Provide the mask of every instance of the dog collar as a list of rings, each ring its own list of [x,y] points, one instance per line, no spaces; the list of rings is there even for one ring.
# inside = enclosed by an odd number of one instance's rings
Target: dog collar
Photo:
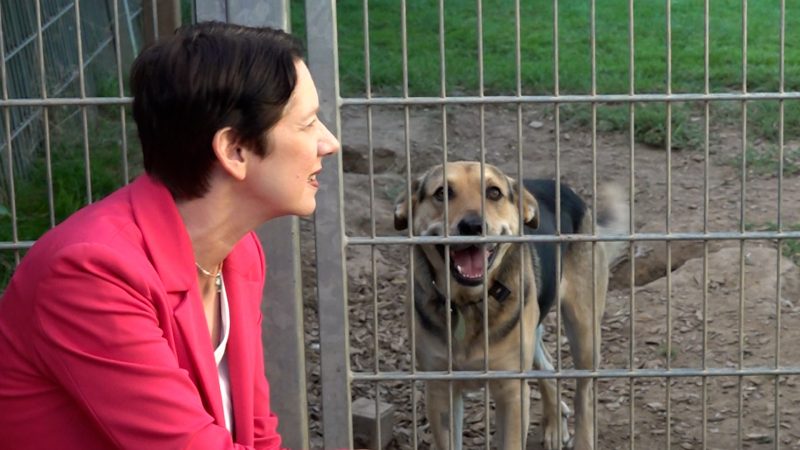
[[[507,299],[511,292],[506,286],[498,281],[496,279],[488,291],[488,294],[495,298],[499,303],[503,303]]]

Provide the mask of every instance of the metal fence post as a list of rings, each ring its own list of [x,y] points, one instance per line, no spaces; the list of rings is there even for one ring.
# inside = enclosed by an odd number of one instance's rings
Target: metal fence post
[[[181,19],[180,2],[177,0],[143,0],[143,26],[145,46],[152,44],[161,37],[171,35],[181,24]]]
[[[336,157],[327,159],[319,180],[324,188],[317,194],[317,208],[315,216],[317,267],[317,281],[320,339],[324,447],[329,449],[340,448],[352,448],[352,423],[350,403],[350,382],[347,295],[344,249],[345,241],[343,207],[342,163],[340,152]],[[306,1],[306,19],[309,68],[313,75],[319,93],[320,103],[319,117],[340,137],[338,58],[335,0]]]
[[[264,316],[262,327],[265,364],[271,388],[271,408],[279,416],[279,430],[285,447],[295,449],[309,449],[304,343],[299,234],[299,226],[297,217],[283,217],[269,222],[258,229],[257,234],[264,244],[268,268],[262,309]],[[258,1],[254,0],[221,0],[211,1],[197,0],[195,5],[198,20],[218,20],[250,26],[268,26],[289,30],[289,0]]]

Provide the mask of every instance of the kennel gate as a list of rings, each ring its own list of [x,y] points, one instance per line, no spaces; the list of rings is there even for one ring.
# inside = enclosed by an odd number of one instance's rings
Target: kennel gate
[[[709,0],[704,3],[705,88],[701,92],[673,93],[672,85],[670,0],[666,0],[666,92],[641,94],[635,90],[635,57],[634,0],[628,0],[629,89],[626,93],[607,94],[597,90],[596,31],[596,1],[590,1],[591,91],[587,94],[560,94],[558,79],[558,0],[553,0],[553,49],[555,90],[547,95],[524,95],[521,84],[520,1],[514,2],[516,89],[515,95],[485,95],[483,84],[482,0],[477,2],[479,94],[452,96],[446,92],[446,69],[443,63],[438,74],[442,88],[440,96],[422,97],[409,95],[407,23],[410,0],[399,2],[403,63],[402,95],[395,97],[373,96],[370,81],[369,1],[363,1],[366,95],[362,97],[340,96],[337,16],[335,1],[307,1],[305,7],[308,62],[320,94],[320,118],[341,137],[340,112],[342,108],[359,108],[367,110],[370,169],[373,157],[371,115],[374,108],[393,106],[403,108],[407,183],[411,178],[411,108],[422,106],[440,109],[443,123],[447,123],[448,108],[464,105],[479,107],[481,122],[480,159],[486,158],[484,107],[504,104],[517,109],[519,162],[522,167],[522,107],[532,105],[552,106],[555,129],[555,177],[561,178],[560,153],[560,110],[566,104],[590,105],[592,111],[591,134],[592,161],[597,162],[598,138],[597,108],[605,104],[622,104],[628,106],[630,167],[628,190],[634,194],[634,121],[637,104],[665,103],[668,117],[675,102],[703,104],[704,224],[703,231],[671,232],[671,150],[672,120],[666,120],[666,233],[637,232],[631,219],[632,235],[613,238],[631,243],[627,256],[635,261],[633,242],[667,242],[667,263],[671,261],[670,243],[685,241],[703,242],[702,306],[703,354],[707,354],[708,246],[715,241],[739,241],[739,279],[744,283],[745,243],[751,240],[797,240],[800,232],[784,228],[781,219],[781,195],[783,187],[784,103],[800,99],[798,92],[784,89],[786,4],[780,1],[780,62],[779,89],[768,92],[749,92],[747,80],[747,0],[742,0],[742,85],[733,92],[712,92],[709,85]],[[594,409],[598,408],[597,382],[612,378],[630,381],[629,447],[634,448],[636,406],[633,393],[636,379],[657,378],[667,380],[665,445],[671,449],[670,380],[684,378],[699,378],[703,384],[702,448],[714,448],[708,437],[707,391],[708,381],[720,376],[738,379],[738,421],[742,423],[742,379],[749,376],[767,376],[775,385],[772,443],[776,448],[784,444],[780,419],[780,379],[800,374],[800,367],[780,364],[781,285],[779,276],[775,294],[776,350],[772,366],[745,367],[741,358],[734,367],[714,368],[706,367],[674,368],[669,365],[662,369],[623,368],[582,371],[563,369],[551,374],[488,372],[353,371],[350,366],[346,250],[355,246],[407,246],[423,242],[453,243],[459,240],[427,240],[411,236],[377,236],[373,222],[369,236],[347,236],[345,231],[342,159],[328,160],[319,181],[328,188],[318,193],[318,208],[314,218],[320,347],[322,445],[326,448],[352,448],[351,391],[352,383],[411,382],[430,380],[521,378],[531,380],[542,377],[561,379],[589,377],[595,380]],[[745,225],[745,194],[748,171],[745,163],[741,164],[740,226],[734,231],[708,230],[710,137],[710,105],[725,102],[740,105],[743,118],[741,125],[741,157],[747,162],[747,102],[768,101],[779,103],[778,229],[770,231],[748,231]],[[304,356],[303,317],[300,278],[298,219],[283,219],[258,230],[266,245],[270,265],[267,298],[295,299],[294,302],[269,302],[264,331],[267,366],[283,368],[270,374],[274,407],[281,417],[281,430],[287,446],[305,449],[318,442],[309,437]],[[289,26],[289,0],[262,2],[251,0],[195,0],[194,15],[197,20],[215,19],[254,25]],[[83,72],[79,70],[82,88],[80,96],[67,98],[17,98],[9,95],[6,58],[2,57],[4,148],[14,148],[9,118],[15,108],[31,107],[78,106],[84,113],[92,105],[119,105],[121,110],[131,102],[119,90],[119,97],[92,97],[86,94]],[[480,238],[481,242],[520,242],[534,240],[571,241],[597,241],[611,238],[589,235],[552,238]],[[5,151],[11,222],[16,231],[13,161],[14,152]],[[440,0],[431,6],[439,9],[439,61],[445,61],[444,20],[445,2]],[[25,251],[33,242],[19,240],[15,235],[0,246],[6,252]],[[119,1],[113,1],[116,53],[119,57]],[[633,265],[630,272],[630,305],[636,300]],[[740,319],[738,353],[744,353],[743,323]],[[41,49],[43,21],[39,14],[36,41]],[[442,130],[442,161],[447,158],[447,136]],[[670,355],[672,328],[668,325],[666,355]],[[744,289],[740,289],[740,316],[745,312]],[[41,139],[50,142],[46,116]],[[370,170],[370,199],[375,197],[373,174]],[[745,437],[740,429],[736,443],[743,449]],[[420,440],[415,425],[412,431],[415,448]],[[777,274],[783,269],[780,256],[775,261]],[[44,73],[44,57],[39,54],[40,73]],[[635,195],[631,195],[629,204],[633,218]],[[79,40],[81,35],[81,20],[75,20]],[[635,320],[630,320],[629,333],[634,336]],[[0,19],[6,20],[6,9],[0,6]],[[634,346],[632,339],[628,352],[633,362]],[[77,12],[83,2],[75,0],[72,4]],[[668,286],[667,310],[673,300]],[[596,192],[597,181],[594,167],[592,185]],[[52,204],[52,180],[47,180]],[[90,148],[84,137],[87,162]],[[36,0],[38,12],[43,0]],[[79,60],[83,50],[78,44]]]
[[[584,95],[559,93],[559,1],[552,1],[554,77],[555,88],[550,95],[525,95],[521,89],[520,2],[514,2],[516,95],[485,95],[483,84],[482,1],[476,1],[477,53],[479,72],[478,95],[449,96],[446,89],[444,18],[445,1],[433,2],[428,7],[438,8],[440,77],[441,93],[433,98],[409,95],[407,20],[410,2],[400,1],[399,13],[403,79],[402,94],[398,98],[373,96],[370,81],[370,51],[369,2],[363,2],[363,22],[366,92],[364,97],[336,98],[342,108],[366,108],[370,167],[374,151],[371,121],[373,108],[398,105],[404,109],[407,196],[410,191],[412,153],[410,123],[410,107],[426,106],[441,109],[443,128],[447,123],[447,108],[456,105],[474,105],[480,108],[481,125],[480,158],[486,158],[484,107],[490,105],[516,105],[519,119],[518,128],[522,128],[522,105],[552,105],[555,125],[555,179],[561,179],[559,112],[564,105],[587,104],[592,108],[591,139],[593,168],[592,191],[597,192],[598,125],[597,108],[604,104],[622,104],[628,106],[629,126],[629,185],[632,234],[619,240],[630,242],[628,258],[635,261],[634,242],[666,242],[667,267],[671,267],[671,244],[683,241],[700,241],[703,245],[702,298],[698,307],[703,329],[703,364],[696,367],[671,367],[673,326],[671,322],[672,300],[671,271],[666,272],[667,298],[666,367],[655,369],[633,367],[635,343],[629,343],[629,367],[621,369],[559,370],[555,374],[478,372],[421,373],[412,369],[408,372],[372,370],[349,370],[347,314],[341,307],[347,303],[346,289],[339,285],[342,272],[318,276],[318,284],[336,282],[335,290],[326,294],[344,295],[342,304],[324,303],[337,297],[320,297],[323,407],[327,409],[335,403],[337,414],[323,415],[325,448],[352,446],[348,391],[351,383],[400,381],[517,378],[533,379],[552,376],[556,380],[590,376],[595,382],[594,409],[597,423],[598,381],[606,379],[629,379],[629,447],[634,448],[636,406],[634,382],[638,379],[658,378],[666,380],[664,445],[671,449],[671,382],[683,378],[697,378],[702,385],[701,437],[697,448],[715,448],[709,434],[709,410],[709,381],[730,376],[737,380],[739,425],[736,437],[737,448],[751,445],[754,438],[775,447],[799,445],[782,435],[780,378],[800,374],[800,366],[781,364],[781,277],[777,276],[775,292],[775,352],[772,364],[753,367],[744,363],[745,341],[744,337],[746,242],[757,240],[777,240],[779,250],[785,241],[798,238],[798,231],[785,228],[782,222],[782,195],[784,183],[784,108],[786,102],[800,98],[798,92],[785,89],[786,7],[784,1],[776,6],[778,21],[773,25],[779,34],[778,89],[767,92],[748,91],[748,1],[742,1],[739,28],[741,35],[741,85],[728,92],[713,92],[710,83],[710,1],[703,4],[704,89],[698,92],[674,92],[672,84],[672,1],[665,1],[666,89],[664,93],[637,93],[635,86],[635,6],[632,0],[626,2],[628,13],[627,33],[629,72],[627,93],[599,93],[597,85],[596,1],[590,1],[591,91]],[[695,103],[703,106],[703,226],[701,230],[672,232],[672,106],[677,103]],[[662,103],[666,108],[665,152],[666,204],[664,215],[666,232],[637,232],[635,227],[634,136],[635,111],[639,104]],[[748,102],[771,101],[778,104],[777,228],[771,231],[752,231],[747,228],[746,213],[748,126]],[[716,231],[709,229],[711,120],[710,106],[724,102],[737,104],[741,111],[739,225],[733,230]],[[737,241],[739,248],[739,283],[738,360],[733,367],[712,367],[705,361],[710,348],[707,330],[709,319],[709,244],[724,240]],[[745,377],[767,376],[774,385],[774,401],[770,436],[752,436],[745,433],[743,425],[743,388]],[[375,232],[375,217],[371,217],[372,229],[368,236],[342,236],[343,247],[459,242],[455,240],[427,240],[409,235],[402,237],[378,236]],[[328,231],[322,229],[323,214],[330,214],[331,221],[340,220],[341,211],[325,206],[346,203],[339,193],[327,192],[325,196],[340,196],[333,202],[321,201],[323,209],[317,213],[317,236],[327,236],[342,229],[341,221]],[[558,241],[595,241],[617,239],[590,235],[586,236],[559,236]],[[633,312],[636,299],[633,264],[630,270],[630,307]],[[447,133],[442,129],[442,162],[447,160]],[[335,43],[338,31],[334,29],[321,43]],[[325,5],[324,17],[335,17],[335,6]],[[776,273],[781,274],[783,263],[779,251],[775,263]],[[411,430],[414,448],[419,443],[415,423]],[[374,202],[374,181],[370,170],[370,200]],[[520,167],[524,144],[518,132]],[[630,321],[629,334],[634,337],[636,319]],[[375,410],[378,414],[380,392],[376,387]],[[506,239],[510,241],[548,240],[541,238]],[[312,20],[315,15],[308,14],[308,26],[320,25]],[[483,237],[480,242],[497,242],[502,240]],[[556,351],[557,365],[561,369],[560,351]],[[326,338],[336,342],[337,346],[325,344]],[[380,326],[376,314],[373,331]],[[378,299],[375,295],[373,308],[378,309]],[[313,51],[315,43],[309,39],[309,48]],[[560,328],[556,343],[560,350]],[[329,258],[342,258],[333,252]],[[338,177],[329,181],[342,183]],[[332,351],[327,364],[326,353]],[[334,95],[340,90],[334,85]]]

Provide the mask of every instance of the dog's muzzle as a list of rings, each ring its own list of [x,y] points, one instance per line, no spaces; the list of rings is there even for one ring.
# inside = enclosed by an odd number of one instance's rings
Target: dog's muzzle
[[[454,279],[460,283],[465,285],[474,286],[481,284],[483,281],[485,273],[492,264],[496,254],[497,245],[481,244],[479,245],[469,245],[451,246],[449,254],[451,273]]]
[[[461,284],[472,286],[480,285],[483,281],[486,272],[493,262],[496,255],[498,244],[462,244],[460,245],[451,245],[449,250],[451,274],[455,280]],[[483,229],[483,220],[479,214],[467,214],[457,224],[455,234],[463,236],[481,236]],[[438,249],[443,256],[444,246],[439,244]]]

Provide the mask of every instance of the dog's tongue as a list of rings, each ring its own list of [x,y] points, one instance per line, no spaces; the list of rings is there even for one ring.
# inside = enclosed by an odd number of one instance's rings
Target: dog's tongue
[[[452,262],[461,275],[468,278],[479,278],[483,277],[484,254],[479,247],[472,246],[467,248],[459,250],[451,250],[451,256]]]

